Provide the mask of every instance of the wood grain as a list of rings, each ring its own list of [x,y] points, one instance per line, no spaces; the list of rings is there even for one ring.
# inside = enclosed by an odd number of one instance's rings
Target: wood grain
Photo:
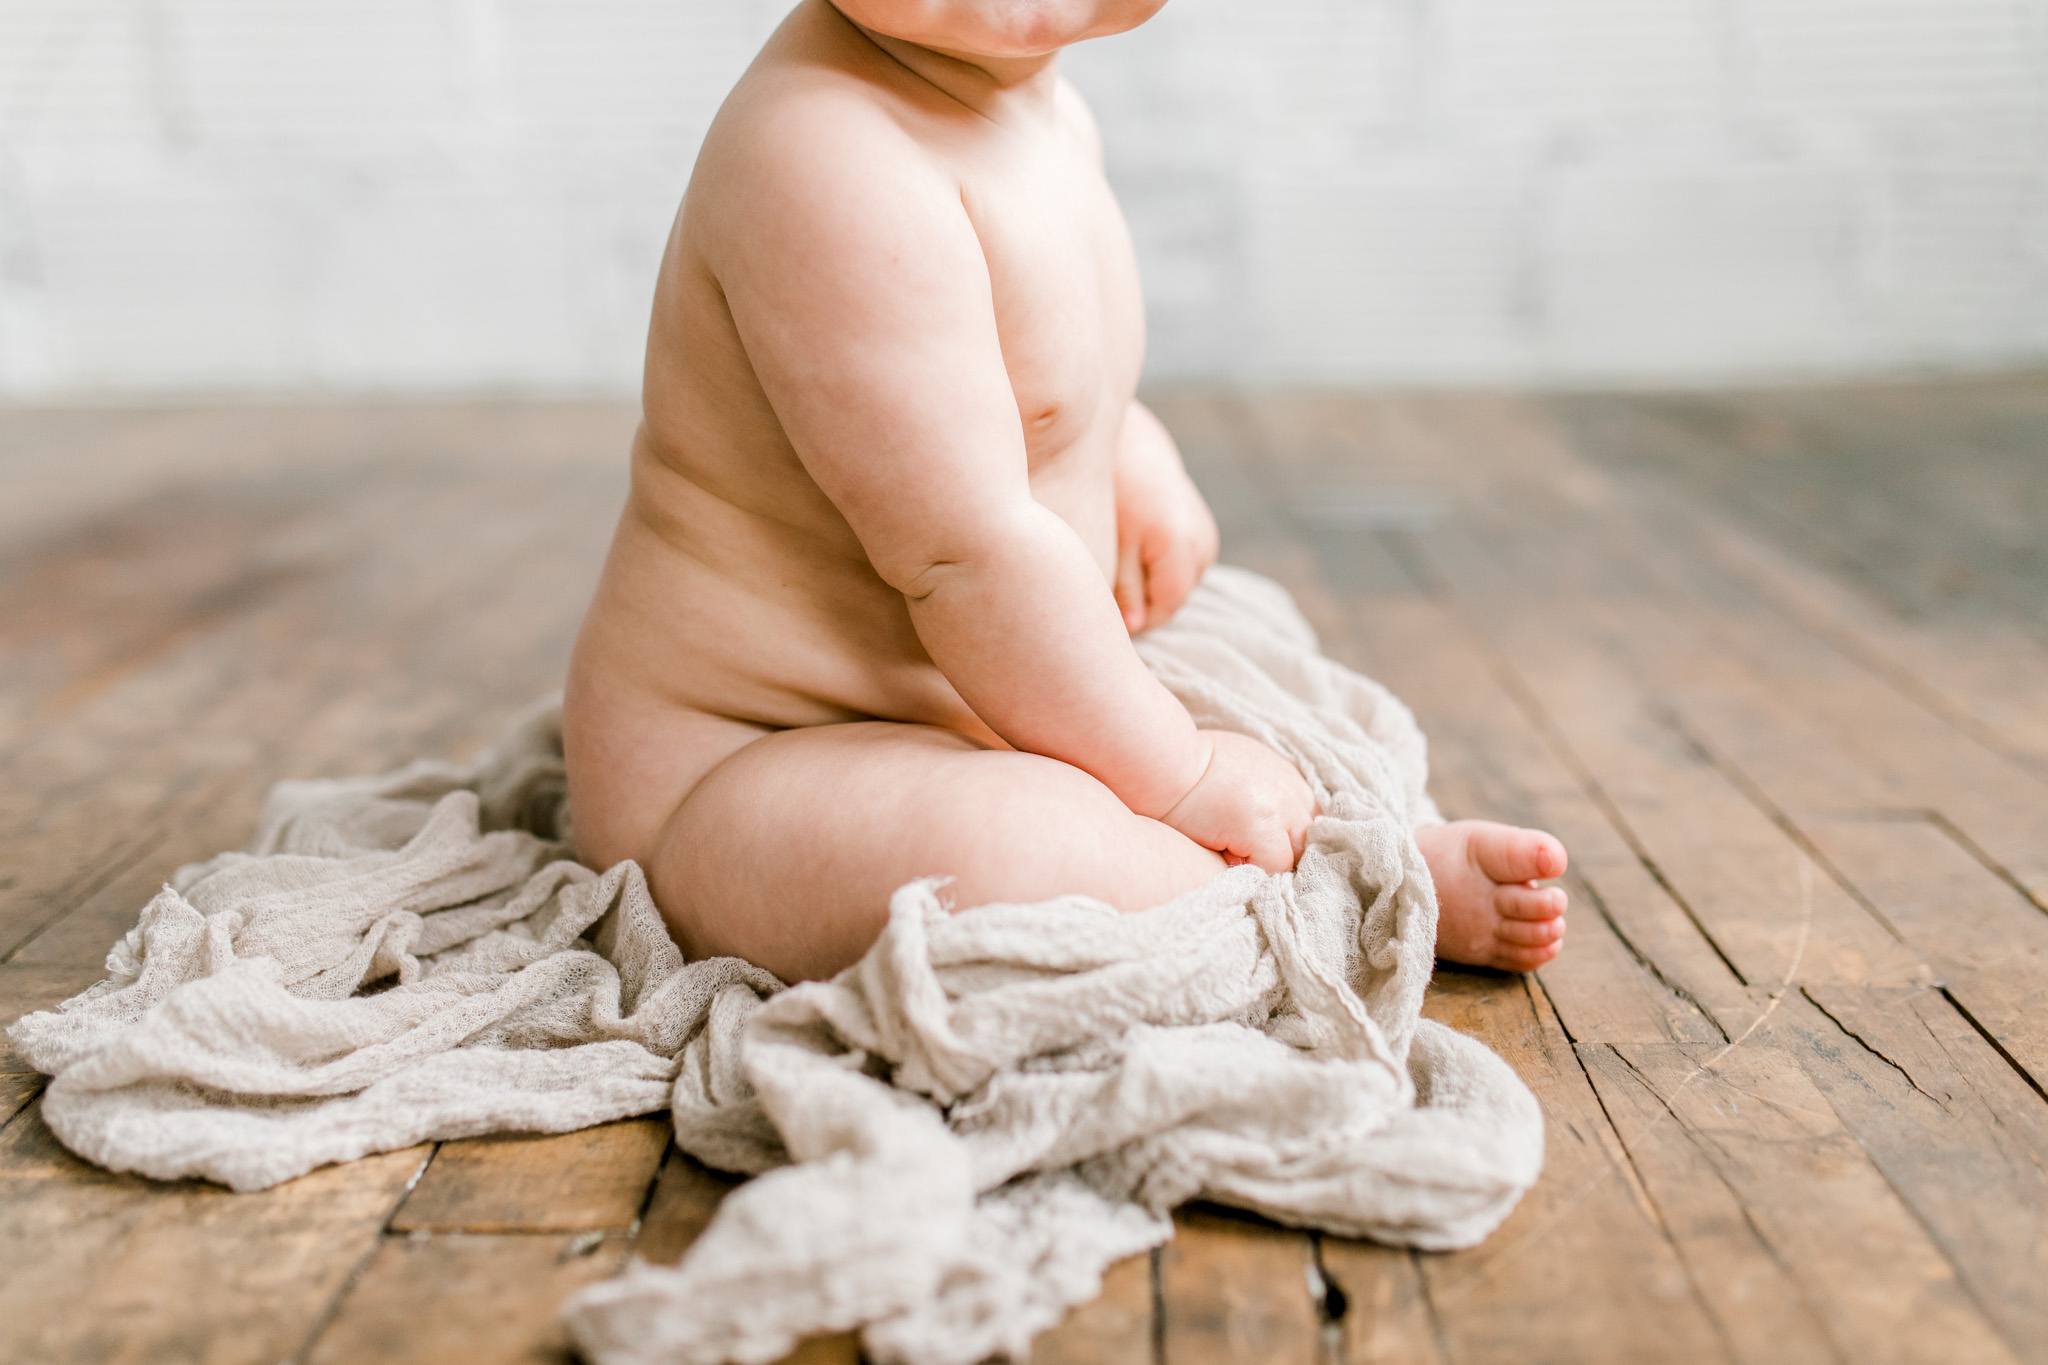
[[[593,1239],[558,1234],[426,1235],[385,1239],[307,1357],[308,1365],[360,1365],[381,1361],[394,1365],[433,1365],[453,1361],[485,1361],[510,1365],[567,1365],[575,1356],[557,1315],[562,1302],[578,1289],[615,1271],[625,1258],[625,1237],[614,1232]]]
[[[1522,978],[1472,972],[1440,972],[1426,1011],[1434,1018],[1481,1038],[1513,1065],[1542,1102],[1546,1121],[1545,1175],[1491,1238],[1472,1250],[1422,1258],[1421,1264],[1442,1339],[1453,1361],[1577,1360],[1618,1362],[1660,1358],[1706,1361],[1730,1359],[1730,1353],[1612,1129],[1561,1025],[1545,1003]],[[1569,1265],[1571,1292],[1561,1294],[1557,1269]],[[1588,1315],[1581,1306],[1587,1299],[1602,1304],[1599,1315]]]
[[[261,1194],[239,1195],[197,1183],[169,1185],[94,1170],[60,1148],[33,1105],[0,1131],[0,1338],[0,1359],[27,1362],[204,1362],[208,1365],[266,1365],[295,1356],[357,1267],[376,1249],[379,1230],[427,1153],[422,1149],[378,1155],[316,1172]]]
[[[1307,1235],[1218,1210],[1196,1208],[1176,1215],[1176,1236],[1160,1252],[1161,1341],[1167,1365],[1217,1365],[1250,1360],[1312,1364],[1321,1350],[1321,1318],[1308,1289],[1313,1252]]]
[[[711,1170],[671,1145],[667,1153],[634,1246],[634,1254],[657,1265],[675,1265],[707,1227],[726,1194],[739,1183],[739,1177]]]
[[[1494,1045],[1536,1089],[1551,1131],[1545,1179],[1498,1233],[1474,1251],[1424,1257],[1195,1209],[1157,1265],[1142,1257],[1110,1269],[1103,1296],[1039,1340],[1038,1360],[1634,1361],[2048,1361],[2041,1248],[2048,1245],[2048,1012],[2048,577],[2015,549],[2048,537],[2048,380],[2021,379],[1848,391],[1526,400],[1507,395],[1166,392],[1154,401],[1216,509],[1228,558],[1281,579],[1337,656],[1389,682],[1423,718],[1445,809],[1549,827],[1573,850],[1568,950],[1534,981],[1442,971],[1429,1010]],[[476,403],[0,413],[0,1022],[96,981],[107,948],[177,864],[244,842],[266,785],[280,776],[361,772],[480,745],[528,698],[554,688],[620,496],[631,405]],[[425,1152],[366,1159],[255,1197],[103,1174],[69,1157],[41,1124],[26,1063],[0,1047],[0,1357],[9,1360],[560,1359],[553,1306],[627,1254],[677,1261],[735,1183],[667,1149],[660,1119],[573,1135],[446,1144],[407,1197]],[[858,1344],[848,1335],[806,1343],[798,1358],[853,1362]]]
[[[473,1232],[625,1230],[638,1218],[669,1142],[670,1124],[663,1115],[622,1121],[558,1135],[507,1134],[443,1143],[391,1222],[392,1231]]]
[[[1128,1258],[1105,1269],[1099,1297],[1071,1311],[1065,1319],[1033,1339],[1029,1365],[1152,1365],[1158,1321],[1155,1315],[1153,1255],[1146,1254]]]
[[[1343,1312],[1335,1319],[1339,1357],[1344,1365],[1441,1365],[1446,1360],[1416,1252],[1330,1237],[1320,1241],[1320,1259],[1327,1281],[1335,1286]]]

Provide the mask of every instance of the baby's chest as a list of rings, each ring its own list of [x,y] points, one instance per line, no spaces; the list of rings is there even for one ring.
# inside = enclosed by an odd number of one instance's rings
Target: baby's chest
[[[1119,413],[1135,387],[1143,350],[1142,302],[1129,237],[1107,188],[1091,170],[1088,175],[1047,170],[978,189],[971,206],[989,270],[992,301],[1006,365],[1028,439],[1034,445],[1063,446],[1101,423],[1106,414]]]

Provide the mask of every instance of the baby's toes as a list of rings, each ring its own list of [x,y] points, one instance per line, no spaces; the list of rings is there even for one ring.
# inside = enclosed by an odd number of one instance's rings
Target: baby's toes
[[[1565,933],[1565,922],[1561,917],[1539,920],[1501,920],[1494,930],[1495,939],[1502,947],[1528,949],[1546,948],[1561,941]]]
[[[1494,904],[1497,912],[1503,919],[1521,921],[1551,920],[1562,916],[1566,911],[1568,899],[1566,892],[1560,887],[1533,888],[1525,885],[1502,885],[1494,891]]]
[[[1524,947],[1502,943],[1499,947],[1492,965],[1501,970],[1520,972],[1533,971],[1554,959],[1561,950],[1561,943],[1553,942],[1542,946]]]
[[[1473,833],[1472,851],[1480,870],[1495,882],[1512,883],[1546,880],[1563,875],[1568,861],[1563,844],[1553,836],[1538,830],[1489,823]]]

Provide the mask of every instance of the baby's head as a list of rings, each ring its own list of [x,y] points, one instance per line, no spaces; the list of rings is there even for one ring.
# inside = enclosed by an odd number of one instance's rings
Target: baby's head
[[[1142,24],[1162,7],[1166,0],[830,0],[848,18],[870,31],[923,47],[970,57],[1012,58],[1042,56],[1082,40],[1123,32]]]

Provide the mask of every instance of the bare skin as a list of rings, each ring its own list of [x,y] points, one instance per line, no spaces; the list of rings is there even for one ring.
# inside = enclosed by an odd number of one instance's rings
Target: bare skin
[[[1080,892],[1132,911],[1172,898],[1234,861],[1285,871],[1300,857],[1314,803],[1298,771],[1253,739],[1201,729],[1140,663],[1128,635],[1172,616],[1216,553],[1216,527],[1163,427],[1134,398],[1143,347],[1142,307],[1128,235],[1104,179],[1093,121],[1054,65],[1061,46],[1142,23],[1161,0],[804,0],[729,96],[706,140],[663,261],[655,299],[630,494],[570,666],[563,721],[581,856],[596,865],[637,858],[676,940],[691,956],[736,953],[790,980],[828,975],[853,962],[881,930],[891,890],[919,876],[951,875],[955,905]],[[1417,833],[1440,889],[1440,953],[1460,961],[1525,970],[1555,955],[1563,931],[1564,892],[1530,885],[1564,871],[1563,846],[1537,832],[1467,821]]]

